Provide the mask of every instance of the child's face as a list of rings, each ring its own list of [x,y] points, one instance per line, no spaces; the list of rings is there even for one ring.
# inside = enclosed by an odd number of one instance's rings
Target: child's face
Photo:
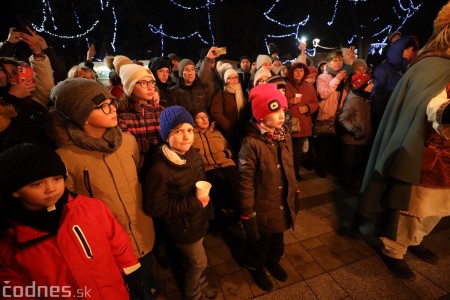
[[[271,131],[275,130],[277,128],[281,128],[285,120],[285,108],[280,108],[280,109],[267,115],[262,119],[262,123],[263,123],[265,128]]]
[[[106,99],[97,106],[92,112],[86,122],[86,125],[90,125],[88,126],[99,129],[113,128],[118,125],[117,116],[117,106],[118,104],[116,100]]]
[[[168,143],[170,148],[179,152],[183,154],[189,150],[193,142],[194,134],[192,124],[184,123],[179,126],[175,127],[170,133],[167,139],[167,143]]]
[[[155,91],[155,82],[152,76],[145,76],[140,79],[135,85],[133,89],[133,93],[134,97],[138,100],[148,101],[153,100],[154,95]],[[143,87],[143,84],[146,84],[146,87]]]
[[[55,205],[64,193],[65,185],[63,176],[51,176],[34,182],[27,185],[21,188],[12,194],[14,197],[19,198],[22,202],[25,208],[31,210],[35,211]]]
[[[197,128],[201,130],[205,130],[209,128],[209,119],[206,113],[202,112],[199,112],[195,118],[195,123]]]

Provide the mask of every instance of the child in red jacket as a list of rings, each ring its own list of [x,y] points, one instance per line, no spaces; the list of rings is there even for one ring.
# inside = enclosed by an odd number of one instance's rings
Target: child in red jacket
[[[59,156],[51,149],[32,144],[19,144],[0,154],[0,207],[2,224],[0,242],[0,282],[3,296],[15,298],[51,298],[128,299],[130,294],[144,297],[145,292],[142,285],[141,267],[134,253],[127,235],[106,206],[99,200],[69,193],[65,188],[66,168]],[[126,280],[130,293],[125,284]]]

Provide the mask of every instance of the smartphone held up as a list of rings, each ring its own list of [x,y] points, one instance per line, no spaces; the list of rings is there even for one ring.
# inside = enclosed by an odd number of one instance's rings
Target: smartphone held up
[[[33,82],[33,69],[29,66],[19,66],[17,67],[18,75],[18,81],[21,82],[25,81],[26,79],[31,78],[31,82]]]

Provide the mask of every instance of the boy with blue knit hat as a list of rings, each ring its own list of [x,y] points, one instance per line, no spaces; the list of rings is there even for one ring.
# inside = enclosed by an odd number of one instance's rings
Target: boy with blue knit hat
[[[284,245],[283,234],[286,229],[293,228],[298,209],[299,191],[294,171],[291,136],[284,125],[285,117],[285,111],[288,107],[286,97],[277,89],[277,85],[269,83],[254,87],[249,94],[253,112],[253,117],[249,122],[246,136],[243,140],[240,150],[238,163],[239,173],[238,186],[240,194],[241,218],[244,229],[247,235],[247,242],[246,265],[256,284],[265,291],[269,291],[274,287],[263,270],[265,266],[278,281],[287,281],[287,272],[280,266],[279,261],[284,252]]]
[[[210,196],[196,196],[196,182],[207,180],[201,157],[192,146],[194,137],[194,121],[190,113],[184,108],[180,106],[170,106],[161,113],[160,120],[160,131],[161,137],[164,142],[154,153],[151,161],[152,166],[146,177],[144,204],[144,209],[146,213],[163,220],[165,228],[179,251],[185,256],[187,264],[185,272],[183,294],[186,299],[197,299],[212,298],[217,295],[217,291],[210,287],[204,273],[207,266],[207,258],[203,245],[203,241],[208,229],[208,221],[205,207],[209,204]]]

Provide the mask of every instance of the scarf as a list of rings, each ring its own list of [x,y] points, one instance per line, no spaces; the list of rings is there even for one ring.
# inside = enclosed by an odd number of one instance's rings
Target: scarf
[[[69,193],[67,189],[65,189],[65,192],[53,207],[51,207],[37,211],[32,211],[25,208],[20,200],[12,197],[6,201],[5,209],[8,213],[8,219],[16,221],[34,228],[48,232],[53,235],[56,235],[59,227],[60,221],[64,207],[68,201]]]
[[[277,128],[276,127],[273,133],[266,129],[263,123],[259,122],[260,121],[253,120],[253,121],[255,125],[260,131],[261,133],[267,140],[272,141],[281,141],[285,140],[285,132],[283,127]]]
[[[245,104],[245,101],[244,96],[242,91],[242,87],[240,83],[236,84],[229,84],[225,85],[225,91],[231,94],[234,94],[238,113],[238,117]]]
[[[164,155],[168,160],[177,165],[182,165],[186,164],[186,159],[179,156],[182,155],[171,149],[165,144],[161,147],[161,149]]]
[[[104,152],[108,153],[112,153],[118,149],[121,145],[122,141],[122,132],[119,127],[108,128],[104,134],[102,138],[97,138],[90,136],[73,123],[67,123],[67,129],[68,133],[73,143],[80,148],[87,150]]]

